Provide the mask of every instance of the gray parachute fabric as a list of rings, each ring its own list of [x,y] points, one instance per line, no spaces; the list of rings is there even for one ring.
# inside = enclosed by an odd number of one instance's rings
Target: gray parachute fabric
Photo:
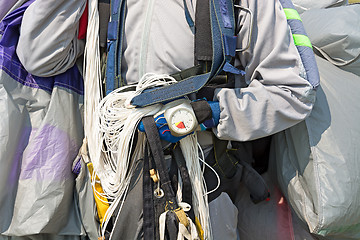
[[[351,73],[341,70],[322,58],[316,57],[321,79],[321,85],[317,92],[317,99],[311,114],[306,120],[273,136],[273,147],[272,162],[276,161],[277,167],[277,174],[280,187],[297,215],[307,224],[311,233],[326,236],[326,239],[360,239],[360,123],[360,93],[360,77]]]
[[[314,9],[304,12],[301,17],[309,37],[316,51],[330,62],[344,70],[354,73],[360,76],[360,4],[354,4],[350,5],[326,9]]]
[[[296,9],[299,13],[302,13],[311,9],[317,9],[328,8],[342,5],[346,5],[348,2],[348,0],[319,0],[315,1],[311,0],[292,0],[293,3]]]
[[[248,192],[243,183],[239,185],[240,190],[236,197],[235,203],[238,210],[238,223],[237,223],[240,240],[264,240],[264,236],[266,233],[266,240],[315,240],[316,238],[309,233],[303,223],[297,218],[295,213],[291,209],[288,203],[283,195],[276,185],[276,180],[269,174],[270,170],[262,175],[271,193],[271,196],[269,200],[255,204],[250,200]],[[274,166],[270,166],[271,169]]]
[[[83,101],[83,89],[81,76],[75,66],[59,76],[44,78],[37,77],[27,73],[19,61],[15,51],[18,38],[18,30],[21,23],[23,12],[32,1],[28,1],[22,6],[11,13],[0,23],[0,32],[2,36],[0,40],[0,180],[0,240],[23,240],[27,239],[38,240],[72,240],[85,238],[85,232],[74,196],[75,176],[71,171],[71,166],[81,144],[83,136],[83,129],[81,113],[80,109]]]

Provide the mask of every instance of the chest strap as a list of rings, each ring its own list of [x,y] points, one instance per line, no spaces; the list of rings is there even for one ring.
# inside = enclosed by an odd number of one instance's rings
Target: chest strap
[[[192,76],[176,83],[163,87],[144,92],[132,99],[131,104],[137,107],[142,107],[158,103],[172,100],[198,91],[210,80],[221,72],[222,70],[236,74],[240,74],[243,72],[230,65],[231,58],[235,56],[236,48],[235,23],[233,4],[233,2],[229,0],[210,0],[209,4],[210,10],[211,37],[212,41],[212,63],[210,71],[203,74]]]

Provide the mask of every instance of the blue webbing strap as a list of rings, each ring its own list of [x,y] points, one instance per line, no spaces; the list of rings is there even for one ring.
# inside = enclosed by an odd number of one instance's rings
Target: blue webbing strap
[[[234,47],[226,46],[237,41],[225,41],[225,39],[234,37],[235,31],[235,25],[233,5],[232,1],[226,0],[210,0],[210,9],[212,32],[213,57],[211,70],[207,73],[190,77],[174,84],[168,86],[147,91],[133,98],[131,102],[132,106],[142,107],[158,103],[175,99],[188,94],[196,92],[204,86],[209,80],[215,76],[222,70],[224,65],[231,65],[227,62],[232,58],[230,53]],[[227,50],[228,54],[226,54]]]
[[[307,76],[307,80],[312,84],[313,88],[317,88],[319,86],[320,82],[320,78],[314,53],[312,48],[308,46],[300,45],[296,45],[305,69]],[[295,34],[302,35],[307,36],[307,35],[302,22],[300,19],[287,19],[287,21],[293,35],[297,35]],[[293,3],[289,0],[280,0],[281,5],[285,9],[293,9],[295,10]]]
[[[125,0],[111,0],[111,20],[108,25],[108,54],[107,59],[106,82],[106,94],[121,86],[125,84],[121,78],[121,71],[122,45],[123,37],[126,2]]]

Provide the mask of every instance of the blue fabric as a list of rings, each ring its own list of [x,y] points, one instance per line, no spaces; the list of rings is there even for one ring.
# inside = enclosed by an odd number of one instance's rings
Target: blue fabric
[[[237,36],[229,36],[225,35],[223,36],[224,40],[224,49],[225,55],[229,55],[230,56],[235,57],[236,51],[237,40]]]
[[[227,3],[229,2],[226,0],[220,0],[220,10],[223,23],[223,24],[225,28],[232,28],[233,26],[232,19],[233,21],[233,17],[234,16],[230,15],[228,8],[229,10]]]
[[[194,22],[190,15],[187,5],[185,0],[183,0],[183,2],[185,10],[185,17],[188,24],[193,34],[195,33],[195,27]]]
[[[108,40],[109,40],[107,48],[108,52],[107,60],[106,81],[106,95],[122,85],[120,81],[121,71],[122,47],[124,26],[126,5],[124,0],[111,0],[111,20],[108,25]]]
[[[208,101],[209,104],[212,111],[212,119],[214,120],[215,126],[219,123],[220,115],[220,111],[221,113],[220,109],[219,102],[215,101]]]
[[[209,104],[212,112],[212,118],[204,121],[204,122],[200,124],[201,131],[215,127],[218,125],[220,117],[220,109],[219,102],[215,101],[208,101]]]
[[[234,66],[227,62],[224,65],[223,69],[226,73],[227,72],[239,75],[245,75],[245,71],[235,68]]]

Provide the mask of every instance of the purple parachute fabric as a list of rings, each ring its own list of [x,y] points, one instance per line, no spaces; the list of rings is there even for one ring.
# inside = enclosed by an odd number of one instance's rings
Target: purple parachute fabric
[[[80,109],[83,99],[83,83],[80,73],[75,65],[63,74],[51,77],[39,77],[29,74],[21,64],[16,54],[16,50],[23,13],[34,0],[30,0],[6,16],[0,24],[0,33],[2,37],[0,41],[0,160],[1,167],[0,172],[0,239],[10,239],[14,236],[22,236],[37,235],[39,239],[79,239],[84,232],[74,197],[75,176],[71,173],[71,166],[83,139],[83,130]],[[7,6],[2,6],[1,10]]]

